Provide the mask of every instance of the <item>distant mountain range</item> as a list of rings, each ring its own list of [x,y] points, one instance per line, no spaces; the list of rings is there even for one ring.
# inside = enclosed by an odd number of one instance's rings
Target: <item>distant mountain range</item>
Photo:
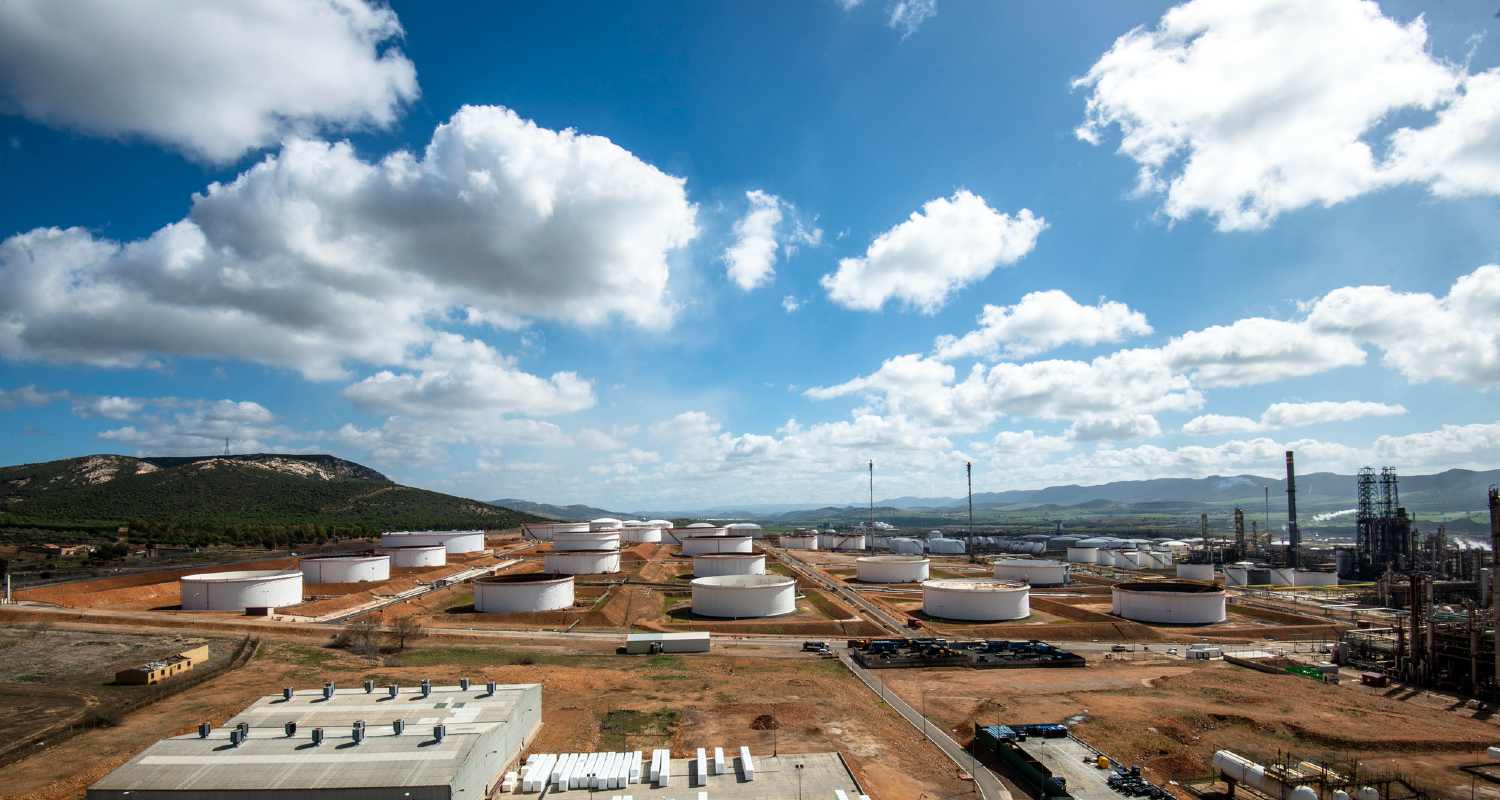
[[[1087,486],[1065,485],[1029,490],[977,493],[973,498],[975,513],[992,519],[996,513],[1065,511],[1085,513],[1178,514],[1222,510],[1239,506],[1252,513],[1268,506],[1272,513],[1285,513],[1285,480],[1246,475],[1195,478],[1162,478]],[[621,518],[744,519],[790,524],[824,520],[859,520],[870,513],[866,502],[843,505],[785,504],[652,512],[619,512],[583,505],[558,506],[504,498],[491,503],[559,520],[583,520],[606,516]],[[1484,510],[1488,485],[1500,484],[1500,470],[1452,469],[1432,475],[1399,475],[1400,503],[1413,512]],[[1352,508],[1356,505],[1356,476],[1323,472],[1297,475],[1298,504],[1302,517]],[[922,519],[937,524],[947,517],[967,510],[967,498],[902,496],[876,502],[876,519]]]
[[[35,464],[0,467],[0,524],[12,527],[122,524],[133,520],[156,521],[187,529],[214,529],[303,525],[357,527],[368,531],[407,527],[510,527],[535,517],[482,502],[400,485],[373,469],[331,455],[249,454],[220,456],[138,458],[119,455],[95,455]]]
[[[1165,478],[1135,481],[1122,481],[1093,486],[1065,485],[1036,489],[974,494],[975,509],[1022,508],[1047,504],[1071,507],[1113,504],[1132,506],[1154,503],[1218,506],[1236,504],[1249,508],[1263,506],[1268,488],[1271,509],[1285,509],[1285,480],[1246,475],[1197,478]],[[1485,508],[1487,487],[1500,482],[1500,470],[1477,471],[1462,469],[1452,469],[1432,475],[1400,475],[1398,485],[1401,504],[1415,512]],[[1354,507],[1356,503],[1356,476],[1321,472],[1296,477],[1299,509],[1319,511]],[[880,505],[911,509],[934,509],[955,510],[966,505],[967,499],[950,497],[930,498],[904,497],[881,501]]]

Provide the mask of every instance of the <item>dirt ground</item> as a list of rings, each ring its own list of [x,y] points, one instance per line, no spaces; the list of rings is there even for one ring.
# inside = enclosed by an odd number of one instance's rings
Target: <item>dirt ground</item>
[[[0,746],[0,758],[25,743],[26,738],[52,728],[75,724],[91,712],[108,714],[121,703],[129,702],[148,690],[144,687],[113,684],[114,672],[205,643],[210,644],[210,659],[199,668],[214,668],[229,658],[234,648],[234,641],[187,635],[160,635],[146,636],[112,633],[89,633],[59,630],[51,626],[25,625],[0,629],[0,728],[9,733]]]
[[[772,619],[725,620],[694,616],[690,610],[692,559],[676,555],[678,548],[668,545],[640,544],[622,550],[619,574],[579,576],[575,579],[575,606],[569,609],[537,614],[487,614],[474,612],[472,586],[460,585],[441,590],[383,612],[382,617],[415,613],[424,626],[438,628],[521,628],[597,630],[622,630],[627,626],[646,631],[701,630],[726,633],[754,633],[838,637],[879,635],[880,629],[862,620],[857,613],[840,600],[817,588],[802,586],[796,613]],[[541,557],[534,556],[500,574],[536,573],[542,571]]]
[[[1288,752],[1312,762],[1346,763],[1356,757],[1364,774],[1398,772],[1437,797],[1469,798],[1469,777],[1456,766],[1487,761],[1483,749],[1500,739],[1500,726],[1473,713],[1402,701],[1396,692],[1377,692],[1357,686],[1327,686],[1298,676],[1265,674],[1220,662],[1193,664],[1181,661],[1153,663],[1097,661],[1080,670],[883,670],[878,675],[914,706],[922,704],[966,742],[975,724],[1069,722],[1075,735],[1123,763],[1140,765],[1155,781],[1181,780],[1209,775],[1208,759],[1216,749],[1229,749],[1265,764]],[[1500,798],[1500,787],[1480,781],[1475,796]]]
[[[657,723],[624,740],[671,746],[678,755],[715,743],[748,745],[756,754],[840,751],[876,800],[907,800],[926,794],[931,797],[967,796],[970,789],[948,762],[909,725],[884,706],[836,662],[820,659],[757,659],[709,656],[638,657],[551,655],[488,647],[419,647],[381,662],[325,648],[284,642],[267,642],[252,663],[124,718],[118,727],[90,731],[7,768],[0,797],[30,800],[58,800],[81,797],[84,788],[158,738],[190,731],[200,720],[221,723],[259,696],[276,693],[284,685],[315,686],[328,679],[351,686],[366,677],[414,684],[423,677],[452,682],[462,675],[477,680],[543,683],[543,727],[533,749],[553,752],[596,748],[608,734],[604,724],[611,711],[635,711]],[[768,684],[779,688],[773,697],[763,691]]]

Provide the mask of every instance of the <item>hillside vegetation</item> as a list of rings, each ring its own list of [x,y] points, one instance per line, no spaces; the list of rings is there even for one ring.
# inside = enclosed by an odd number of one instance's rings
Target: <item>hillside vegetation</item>
[[[128,525],[132,540],[192,544],[293,544],[368,535],[384,530],[407,528],[506,528],[535,517],[490,504],[396,484],[374,469],[329,455],[256,454],[191,458],[138,458],[115,455],[97,455],[36,464],[0,467],[0,529],[10,541],[30,539],[43,532],[81,534],[89,538],[114,538],[116,528]]]

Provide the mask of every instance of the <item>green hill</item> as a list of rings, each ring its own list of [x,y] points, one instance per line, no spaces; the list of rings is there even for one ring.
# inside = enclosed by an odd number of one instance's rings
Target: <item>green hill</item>
[[[373,469],[329,455],[252,454],[231,456],[140,458],[116,455],[96,455],[36,464],[0,467],[0,528],[10,540],[25,539],[24,531],[86,532],[111,536],[120,525],[163,542],[179,541],[201,544],[271,541],[296,542],[343,538],[402,528],[507,528],[536,517],[482,502],[400,485]]]

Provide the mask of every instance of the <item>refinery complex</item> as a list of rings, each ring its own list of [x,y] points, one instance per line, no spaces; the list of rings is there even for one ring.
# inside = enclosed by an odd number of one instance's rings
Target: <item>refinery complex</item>
[[[988,526],[909,530],[890,525],[783,527],[747,521],[639,519],[528,522],[513,530],[392,531],[335,550],[22,589],[0,611],[16,625],[128,626],[205,632],[146,664],[119,672],[167,697],[210,692],[216,674],[270,668],[245,706],[180,718],[88,780],[87,798],[222,798],[593,796],[655,798],[907,798],[841,731],[883,720],[886,751],[923,784],[990,798],[1218,797],[1235,793],[1272,800],[1387,800],[1454,795],[1443,778],[1472,777],[1476,795],[1500,792],[1500,771],[1483,732],[1443,740],[1470,756],[1439,763],[1349,756],[1293,736],[1277,748],[1194,745],[1196,757],[1164,763],[1143,750],[1124,722],[1138,711],[1117,705],[1156,680],[1180,686],[1178,700],[1205,703],[1217,685],[1256,685],[1259,699],[1306,694],[1305,703],[1399,703],[1390,693],[1447,699],[1426,714],[1473,707],[1481,720],[1497,699],[1495,552],[1419,526],[1401,505],[1396,470],[1362,470],[1350,490],[1357,503],[1349,542],[1303,541],[1297,524],[1295,454],[1287,451],[1284,537],[1236,507],[1225,526],[1200,516],[1197,536],[1011,533]],[[781,717],[826,704],[799,687],[813,676],[845,682],[837,694],[862,721],[787,728]],[[707,703],[724,705],[726,725],[705,708],[683,717],[662,679],[691,680],[702,670],[723,670]],[[1054,690],[1093,698],[1085,710],[1040,702]],[[1500,493],[1485,497],[1494,536],[1500,539]],[[290,643],[328,641],[284,665]],[[339,662],[338,676],[296,663],[321,664]],[[785,675],[763,685],[757,673]]]

